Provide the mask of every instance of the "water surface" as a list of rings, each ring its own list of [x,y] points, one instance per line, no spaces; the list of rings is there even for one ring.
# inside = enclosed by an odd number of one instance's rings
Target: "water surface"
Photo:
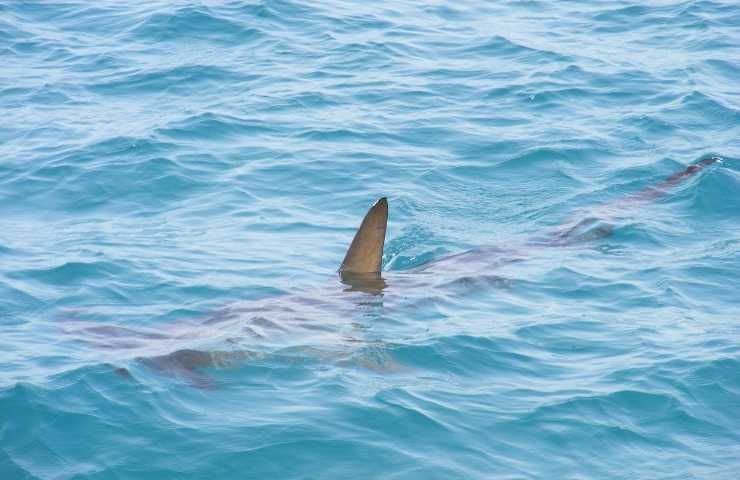
[[[0,424],[0,479],[367,478],[735,478],[740,467],[740,295],[740,29],[740,11],[734,1],[392,2],[294,1],[4,2],[0,7]],[[380,196],[389,196],[390,214],[382,296],[350,289],[334,275],[364,211]],[[558,225],[587,218],[711,154],[723,159],[651,203],[621,207],[595,223],[613,232],[558,248],[520,248]],[[474,261],[419,274],[420,265],[479,246],[518,252],[517,260],[491,267]]]

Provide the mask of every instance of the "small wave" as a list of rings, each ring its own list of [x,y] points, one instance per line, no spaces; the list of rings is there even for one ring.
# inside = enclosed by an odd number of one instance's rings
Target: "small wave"
[[[144,93],[156,93],[160,92],[181,93],[190,92],[194,86],[239,79],[239,75],[228,69],[211,65],[184,65],[176,67],[143,71],[136,70],[116,74],[116,79],[90,84],[86,87],[94,93],[113,95],[132,95]]]
[[[516,378],[530,378],[540,376],[559,375],[564,369],[533,354],[526,344],[506,338],[491,338],[479,336],[453,335],[427,339],[420,345],[397,345],[394,349],[394,356],[400,363],[429,371],[449,372],[459,378],[484,378],[492,376],[510,379],[506,381],[516,382]]]
[[[123,267],[115,263],[103,261],[98,261],[94,262],[66,262],[60,266],[46,268],[16,271],[12,275],[18,278],[31,278],[46,283],[58,285],[78,284],[112,278],[124,271]]]
[[[501,35],[497,35],[483,42],[471,47],[460,48],[460,53],[476,57],[487,56],[507,58],[508,57],[514,57],[534,63],[541,62],[567,62],[571,61],[570,57],[557,53],[552,51],[525,46]]]
[[[196,8],[190,6],[165,13],[160,12],[151,15],[128,32],[129,38],[134,41],[181,42],[203,41],[223,43],[229,45],[243,45],[263,36],[262,32],[237,21],[225,18],[204,7]]]
[[[21,314],[43,308],[46,304],[43,299],[35,296],[20,285],[11,285],[4,281],[0,281],[0,311],[0,325],[6,326],[25,323],[25,320]]]
[[[157,134],[181,141],[186,140],[222,140],[226,138],[244,136],[252,136],[277,132],[275,128],[264,123],[264,122],[211,113],[203,113],[172,124],[165,128],[157,130]]]

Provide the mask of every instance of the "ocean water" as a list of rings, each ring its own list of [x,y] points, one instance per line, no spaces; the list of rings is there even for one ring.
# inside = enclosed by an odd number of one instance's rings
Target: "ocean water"
[[[0,7],[0,479],[229,479],[462,478],[736,479],[740,470],[740,10],[736,1],[542,1],[464,2],[234,1],[9,1]],[[389,197],[390,220],[383,266],[384,285],[368,290],[341,283],[335,273],[363,213],[380,196]],[[648,202],[620,202],[710,155],[719,161]],[[562,226],[577,226],[569,242],[556,247],[537,241]]]

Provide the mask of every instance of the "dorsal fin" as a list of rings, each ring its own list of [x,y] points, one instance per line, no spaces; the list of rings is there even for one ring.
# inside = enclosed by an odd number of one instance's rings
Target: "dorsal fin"
[[[339,272],[358,273],[375,273],[380,272],[388,215],[388,200],[384,197],[378,200],[368,211],[355,235],[353,240],[340,267]]]

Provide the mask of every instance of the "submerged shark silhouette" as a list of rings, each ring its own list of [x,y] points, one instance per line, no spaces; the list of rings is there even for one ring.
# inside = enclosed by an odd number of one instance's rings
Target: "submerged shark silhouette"
[[[144,354],[133,358],[156,371],[187,380],[191,385],[202,388],[213,387],[213,382],[202,370],[206,368],[229,366],[264,357],[264,349],[247,350],[205,351],[192,348],[191,344],[222,340],[232,342],[234,335],[254,338],[262,346],[276,334],[299,331],[308,336],[306,345],[351,343],[358,342],[341,322],[355,304],[347,301],[347,292],[358,292],[362,295],[380,296],[388,285],[381,272],[388,218],[388,200],[383,196],[368,210],[349,247],[338,271],[341,282],[348,288],[341,290],[320,291],[320,295],[293,295],[281,298],[281,302],[271,299],[239,303],[215,312],[204,320],[180,323],[166,332],[162,330],[133,329],[76,322],[73,332],[84,342],[116,351],[131,351]],[[505,264],[523,260],[532,249],[565,246],[604,237],[610,234],[613,227],[608,220],[626,207],[657,199],[679,183],[710,165],[720,161],[720,157],[708,157],[693,164],[655,185],[592,211],[592,216],[567,223],[540,239],[529,242],[525,252],[486,247],[441,258],[412,269],[409,275],[393,276],[393,285],[405,288],[429,286],[429,275],[411,275],[415,273],[456,274],[460,280],[473,272],[484,277],[490,286],[505,280],[488,273],[493,269]],[[300,352],[309,353],[315,358],[327,357],[327,352],[315,347],[297,347]],[[372,368],[388,369],[388,362],[383,366],[361,359],[360,364]],[[351,354],[334,352],[335,360],[352,361]],[[119,375],[130,378],[131,374],[127,368],[114,368]],[[281,351],[286,355],[294,352],[296,347]],[[328,309],[338,314],[331,316],[324,314]],[[387,356],[380,355],[382,362],[387,362]],[[332,316],[337,324],[326,326],[332,320]],[[313,323],[312,318],[321,319]]]

